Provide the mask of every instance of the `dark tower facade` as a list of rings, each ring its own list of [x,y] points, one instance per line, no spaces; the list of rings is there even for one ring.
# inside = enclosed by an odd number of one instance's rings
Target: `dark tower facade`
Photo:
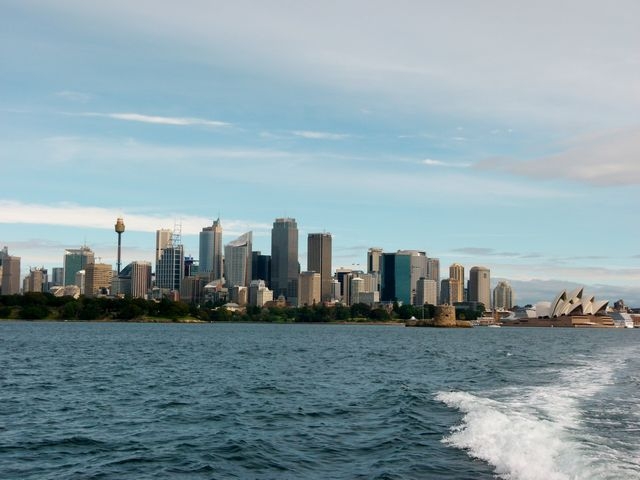
[[[274,293],[274,299],[283,294],[291,302],[297,301],[298,277],[300,269],[298,258],[298,230],[296,221],[292,218],[277,218],[273,224],[271,243],[271,288]]]
[[[332,260],[332,236],[328,233],[312,233],[308,235],[307,262],[307,270],[319,273],[321,277],[321,301],[327,301],[331,300]]]

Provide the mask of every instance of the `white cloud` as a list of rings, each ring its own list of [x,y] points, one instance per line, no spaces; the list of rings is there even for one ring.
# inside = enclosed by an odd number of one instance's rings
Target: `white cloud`
[[[601,132],[575,138],[563,146],[565,151],[532,160],[517,160],[509,158],[496,158],[483,160],[475,164],[475,168],[482,170],[495,170],[532,178],[546,180],[565,179],[600,186],[640,185],[640,128],[636,128],[610,132]]]
[[[197,234],[203,227],[212,224],[212,218],[190,215],[177,212],[170,214],[159,214],[139,213],[134,209],[123,211],[116,208],[77,205],[72,203],[40,204],[25,203],[11,200],[0,200],[0,224],[20,224],[49,225],[84,228],[91,228],[113,230],[117,217],[123,217],[127,231],[146,232],[154,232],[161,228],[173,228],[177,225],[181,226],[181,230],[184,235],[190,235]],[[270,231],[272,225],[264,223],[239,220],[225,219],[224,224],[225,234],[238,235],[248,230],[265,231]]]
[[[467,168],[471,166],[471,163],[449,162],[427,158],[422,161],[421,163],[428,166],[438,167],[461,168]]]
[[[163,125],[180,126],[198,126],[221,127],[227,127],[232,124],[220,121],[198,118],[184,117],[171,117],[150,115],[135,113],[101,113],[89,112],[81,115],[108,118],[125,121]]]
[[[340,140],[345,139],[351,136],[347,134],[339,134],[326,132],[314,131],[293,131],[292,133],[293,135],[308,139],[331,140]]]

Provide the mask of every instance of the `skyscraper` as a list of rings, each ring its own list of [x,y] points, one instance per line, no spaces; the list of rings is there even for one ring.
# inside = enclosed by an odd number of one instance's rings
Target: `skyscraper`
[[[252,252],[252,232],[250,231],[242,235],[225,246],[225,276],[227,287],[229,289],[236,286],[241,286],[248,287],[251,280]]]
[[[452,304],[457,302],[461,302],[465,300],[464,295],[464,266],[457,263],[455,263],[450,266],[449,271],[449,280],[450,278],[449,287],[449,291],[450,303]]]
[[[332,261],[332,238],[330,233],[312,233],[308,235],[307,262],[307,270],[319,273],[321,277],[321,301],[331,301]]]
[[[223,260],[222,227],[219,218],[213,222],[212,226],[203,228],[199,235],[199,272],[207,273],[211,273],[211,278],[215,280],[223,277]]]
[[[418,280],[417,284],[416,293],[416,298],[415,305],[420,306],[425,305],[423,304],[437,305],[437,285],[434,280],[423,277]]]
[[[162,250],[172,245],[173,231],[169,229],[161,229],[156,231],[156,265],[158,262],[162,254]]]
[[[79,249],[69,249],[65,250],[63,262],[64,270],[64,285],[72,285],[76,284],[76,273],[85,269],[88,264],[94,263],[94,253],[88,246],[84,246]]]
[[[475,266],[470,269],[469,280],[468,295],[470,301],[476,301],[483,304],[487,310],[491,310],[491,296],[490,275],[490,271],[488,268],[480,266]]]
[[[396,301],[401,302],[406,305],[410,305],[412,301],[411,266],[411,255],[406,253],[383,253],[381,260],[381,301]]]
[[[306,305],[311,306],[320,302],[321,296],[321,276],[319,273],[312,271],[305,271],[300,273],[299,278],[299,286],[298,306],[302,306]]]
[[[493,291],[493,308],[497,309],[501,309],[508,310],[512,308],[514,303],[514,296],[512,288],[508,282],[504,281],[499,281],[497,285]]]
[[[182,244],[174,244],[162,249],[156,268],[156,287],[170,291],[179,292],[182,282],[184,271],[184,249]]]
[[[426,278],[432,280],[436,281],[436,289],[437,291],[436,296],[436,300],[439,301],[440,297],[440,289],[441,285],[440,280],[440,263],[438,258],[427,258],[427,267]]]
[[[268,287],[270,281],[271,275],[271,259],[270,255],[262,255],[260,251],[252,251],[252,265],[251,272],[252,280],[263,280],[265,284],[265,287]]]
[[[2,268],[1,287],[2,295],[12,295],[19,294],[21,285],[20,276],[21,258],[16,256],[11,256],[7,253],[3,255],[2,264]]]
[[[367,256],[367,268],[368,273],[380,272],[381,267],[380,266],[381,257],[383,253],[383,249],[372,247],[374,248],[369,248]]]
[[[144,261],[135,261],[131,263],[131,298],[146,298],[147,295],[151,287],[151,263]]]
[[[110,288],[113,274],[112,265],[101,263],[90,263],[85,268],[85,285],[84,292],[86,296],[91,297],[95,296],[104,292]]]
[[[296,221],[292,218],[278,218],[273,222],[271,245],[271,289],[274,293],[274,299],[283,294],[289,300],[293,302],[297,300],[298,281],[298,277],[300,269],[298,258],[298,230]]]

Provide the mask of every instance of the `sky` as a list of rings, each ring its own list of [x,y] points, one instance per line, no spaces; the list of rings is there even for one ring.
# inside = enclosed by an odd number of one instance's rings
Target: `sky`
[[[511,2],[506,0],[414,1],[162,1],[0,0],[0,244],[22,259],[22,269],[62,266],[63,249],[89,245],[100,261],[115,264],[117,237],[113,229],[117,217],[124,217],[123,262],[154,259],[155,229],[180,229],[186,253],[198,257],[198,232],[220,217],[224,244],[252,229],[255,249],[270,253],[270,230],[275,217],[295,217],[300,231],[300,262],[306,267],[306,234],[329,231],[333,236],[333,266],[365,269],[367,248],[418,249],[440,259],[443,278],[452,262],[490,267],[493,284],[503,278],[513,282],[517,304],[550,301],[560,289],[580,285],[599,298],[640,306],[640,228],[637,215],[640,205],[640,5],[636,0]]]

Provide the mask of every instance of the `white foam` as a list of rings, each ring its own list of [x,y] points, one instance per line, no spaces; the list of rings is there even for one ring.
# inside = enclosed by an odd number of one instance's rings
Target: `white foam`
[[[443,441],[493,465],[497,474],[502,478],[510,480],[559,480],[597,478],[640,478],[639,473],[630,458],[622,458],[622,453],[604,447],[595,431],[584,431],[581,401],[595,395],[613,384],[616,371],[625,367],[626,352],[618,351],[596,357],[584,357],[584,362],[576,367],[546,371],[554,382],[543,386],[520,386],[485,392],[475,395],[462,391],[437,393],[436,399],[464,413],[461,425],[454,427]]]
[[[579,458],[574,444],[564,433],[559,425],[510,408],[491,399],[480,397],[464,392],[441,392],[435,397],[440,401],[465,413],[462,425],[454,428],[452,432],[444,441],[449,444],[468,451],[471,456],[482,459],[493,465],[497,474],[506,479],[531,480],[566,480],[575,478],[567,468],[566,460]]]

